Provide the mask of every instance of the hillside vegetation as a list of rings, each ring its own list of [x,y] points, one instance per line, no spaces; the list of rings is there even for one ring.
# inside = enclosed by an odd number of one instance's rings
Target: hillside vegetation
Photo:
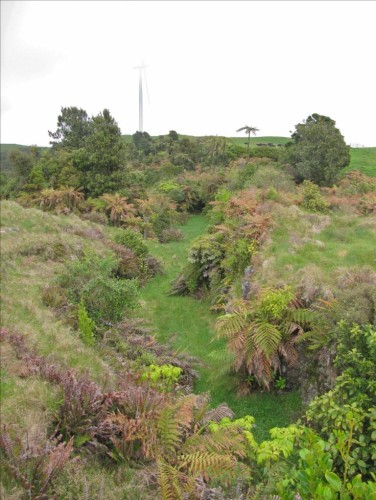
[[[289,146],[277,146],[274,137],[263,147],[218,137],[188,138],[173,132],[157,139],[139,131],[125,144],[116,123],[107,110],[92,118],[78,108],[62,108],[51,150],[13,151],[1,202],[2,307],[1,346],[1,415],[0,450],[4,498],[245,499],[269,498],[366,499],[375,497],[376,415],[376,218],[376,179],[356,171],[342,172],[349,152],[331,118],[314,114],[298,127]],[[312,148],[312,135],[320,138],[319,148]]]

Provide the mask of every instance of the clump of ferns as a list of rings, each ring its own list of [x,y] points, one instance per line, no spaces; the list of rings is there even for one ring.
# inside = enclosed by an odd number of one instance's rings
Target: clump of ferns
[[[157,461],[158,473],[158,480],[162,499],[182,498],[186,494],[191,495],[195,493],[198,482],[207,484],[216,483],[228,486],[233,483],[235,479],[246,478],[249,474],[247,466],[243,462],[247,456],[247,444],[243,434],[236,426],[223,427],[219,430],[211,431],[210,423],[217,423],[234,415],[225,404],[213,410],[208,410],[208,399],[201,396],[191,395],[180,399],[174,405],[167,408],[162,415],[159,424],[160,448]]]
[[[117,461],[157,462],[158,481],[163,498],[182,498],[184,493],[192,493],[195,487],[195,481],[200,478],[208,482],[214,480],[228,485],[236,478],[247,475],[247,467],[241,462],[247,456],[247,446],[243,434],[235,427],[224,428],[219,432],[210,432],[209,422],[220,422],[224,417],[232,417],[233,414],[225,404],[215,409],[209,410],[207,397],[192,394],[175,398],[168,394],[158,393],[150,388],[137,387],[120,396],[115,405],[117,410],[106,418],[115,432],[111,438],[114,448],[109,454]]]

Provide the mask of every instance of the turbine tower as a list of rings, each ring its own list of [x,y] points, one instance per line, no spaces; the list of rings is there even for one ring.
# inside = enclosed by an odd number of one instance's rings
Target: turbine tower
[[[139,66],[134,67],[134,69],[138,69],[139,71],[139,131],[143,133],[143,71],[145,70],[146,66],[143,61],[143,63]],[[148,91],[146,82],[146,78],[145,77],[145,82],[147,93],[148,95]]]

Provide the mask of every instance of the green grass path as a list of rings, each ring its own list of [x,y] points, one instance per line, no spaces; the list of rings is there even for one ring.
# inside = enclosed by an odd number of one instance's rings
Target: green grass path
[[[197,368],[201,376],[195,387],[195,393],[210,392],[213,407],[225,401],[239,417],[251,413],[256,419],[255,436],[259,439],[268,438],[268,428],[286,425],[293,421],[300,410],[300,399],[297,393],[287,393],[283,395],[260,393],[241,398],[236,397],[236,378],[222,372],[223,360],[216,360],[209,356],[210,352],[224,346],[220,341],[212,341],[216,316],[211,311],[208,303],[184,296],[167,296],[171,282],[185,265],[190,244],[194,238],[204,233],[208,223],[206,218],[200,214],[191,217],[186,224],[180,227],[186,237],[182,241],[163,244],[153,241],[148,242],[151,254],[163,260],[165,273],[151,280],[142,291],[143,316],[150,321],[159,341],[168,342],[179,352],[186,352],[199,358],[204,364]]]

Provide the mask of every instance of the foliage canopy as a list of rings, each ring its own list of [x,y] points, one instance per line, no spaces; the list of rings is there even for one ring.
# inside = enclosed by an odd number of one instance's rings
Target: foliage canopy
[[[321,186],[332,186],[337,179],[340,170],[350,164],[350,148],[346,144],[338,128],[335,127],[335,121],[328,117],[314,113],[303,122],[296,125],[296,129],[292,136],[293,142],[288,148],[288,158],[293,167],[295,178],[299,181],[307,179]]]

